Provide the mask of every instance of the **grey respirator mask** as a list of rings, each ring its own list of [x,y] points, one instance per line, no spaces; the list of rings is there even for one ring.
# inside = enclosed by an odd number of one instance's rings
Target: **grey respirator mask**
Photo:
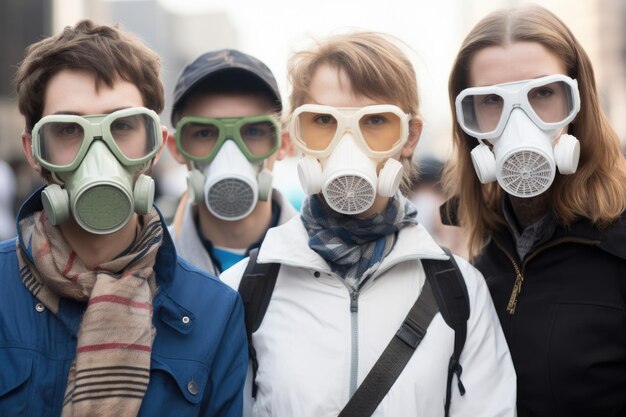
[[[48,185],[42,193],[42,202],[47,215],[52,224],[58,225],[68,221],[70,214],[84,230],[96,234],[109,234],[121,229],[128,223],[133,213],[146,214],[152,209],[155,186],[152,178],[144,174],[162,145],[162,137],[158,115],[154,111],[140,107],[135,107],[117,111],[107,115],[78,116],[74,115],[52,115],[43,117],[33,128],[32,137],[33,154],[41,166],[51,172],[53,179],[58,183]]]
[[[188,184],[191,197],[196,204],[204,201],[210,213],[221,220],[234,221],[247,217],[254,209],[258,201],[266,201],[271,198],[272,182],[272,173],[266,166],[266,160],[277,151],[280,145],[280,125],[275,117],[269,115],[249,116],[251,117],[229,118],[184,117],[177,124],[175,137],[178,151],[194,165],[188,174]]]

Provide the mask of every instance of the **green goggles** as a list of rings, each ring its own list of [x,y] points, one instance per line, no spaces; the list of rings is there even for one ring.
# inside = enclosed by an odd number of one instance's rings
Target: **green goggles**
[[[253,162],[265,159],[274,153],[280,146],[280,124],[275,117],[268,115],[257,116],[234,118],[222,118],[184,117],[177,123],[175,136],[177,147],[180,153],[190,160],[198,162],[211,162],[217,154],[226,140],[233,140],[248,160]]]
[[[162,137],[159,117],[154,111],[141,107],[134,107],[113,112],[107,115],[90,115],[86,116],[68,115],[51,115],[43,117],[34,127],[32,133],[32,146],[34,156],[43,167],[56,172],[64,172],[73,171],[79,166],[93,141],[102,140],[121,163],[126,166],[143,164],[153,158],[162,145]]]

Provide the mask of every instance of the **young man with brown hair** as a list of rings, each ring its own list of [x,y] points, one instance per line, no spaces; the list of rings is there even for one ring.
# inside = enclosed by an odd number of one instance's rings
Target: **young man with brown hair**
[[[18,238],[0,244],[0,363],[0,416],[49,415],[76,416],[237,416],[241,414],[241,395],[247,362],[247,353],[241,303],[235,292],[178,258],[160,213],[152,204],[155,188],[149,172],[159,157],[167,132],[156,115],[163,109],[163,89],[159,77],[159,57],[131,35],[116,28],[85,21],[30,46],[16,76],[19,107],[27,122],[21,139],[27,160],[49,183],[26,201],[18,215]]]

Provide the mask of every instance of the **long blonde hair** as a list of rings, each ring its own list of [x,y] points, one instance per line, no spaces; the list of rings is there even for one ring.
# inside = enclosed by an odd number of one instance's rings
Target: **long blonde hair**
[[[317,43],[314,48],[294,53],[288,62],[288,75],[292,90],[289,98],[290,104],[290,112],[310,99],[309,90],[312,79],[317,69],[324,64],[336,69],[344,71],[351,84],[354,94],[397,104],[405,112],[415,117],[419,115],[419,98],[415,71],[410,61],[398,46],[400,42],[388,35],[375,32],[355,32],[347,34],[336,35]],[[410,158],[401,158],[404,170],[402,189],[406,194],[412,178],[416,172]]]
[[[580,140],[581,152],[580,161],[576,173],[572,175],[557,175],[551,188],[550,204],[559,223],[567,226],[578,218],[588,218],[599,227],[605,227],[626,210],[626,164],[617,135],[608,122],[600,107],[592,66],[588,56],[574,36],[561,20],[545,8],[533,5],[520,8],[504,9],[492,13],[480,21],[465,39],[455,61],[449,80],[449,96],[453,117],[454,158],[445,170],[443,182],[447,193],[457,199],[456,215],[460,224],[467,232],[470,257],[474,257],[479,253],[488,237],[505,224],[501,209],[504,192],[497,183],[482,185],[475,174],[469,153],[478,141],[464,133],[456,121],[455,98],[461,91],[469,86],[469,71],[471,60],[478,51],[489,46],[503,46],[516,41],[537,42],[559,57],[564,64],[570,77],[577,79],[581,98],[581,108],[576,118],[569,126],[569,133]]]

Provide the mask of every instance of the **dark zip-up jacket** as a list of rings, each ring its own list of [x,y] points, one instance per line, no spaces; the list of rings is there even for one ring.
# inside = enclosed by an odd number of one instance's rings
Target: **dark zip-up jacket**
[[[600,230],[586,220],[581,220],[566,228],[558,226],[553,238],[533,249],[522,262],[518,258],[512,234],[507,230],[493,236],[475,263],[486,279],[510,349],[518,378],[518,413],[519,417],[540,416],[599,416],[606,417],[626,415],[626,214],[608,229]]]

